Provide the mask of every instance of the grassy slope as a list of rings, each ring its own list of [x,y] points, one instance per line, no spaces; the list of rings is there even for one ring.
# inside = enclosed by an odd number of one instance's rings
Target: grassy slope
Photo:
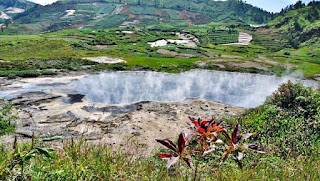
[[[318,25],[320,20],[314,15],[317,12],[311,12],[313,11],[317,11],[319,14],[319,9],[317,8],[309,7],[306,7],[298,9],[294,10],[291,10],[284,14],[279,16],[267,24],[270,26],[279,31],[286,31],[291,28],[294,24],[296,22],[303,28],[316,26]],[[308,18],[309,14],[311,16],[309,20]]]
[[[291,10],[283,15],[278,17],[269,23],[269,25],[274,31],[278,32],[284,36],[289,41],[288,43],[295,48],[308,47],[312,46],[313,50],[315,47],[319,52],[320,44],[319,38],[320,34],[320,7],[306,7],[299,9],[295,10]]]
[[[292,62],[298,64],[298,70],[303,71],[306,77],[311,77],[315,74],[320,72],[320,41],[319,37],[320,33],[320,17],[319,15],[320,11],[319,7],[305,7],[298,9],[289,11],[283,15],[276,18],[268,24],[273,31],[282,36],[282,41],[283,46],[287,48],[275,54],[277,57],[274,58],[274,60]],[[284,56],[284,54],[288,54],[288,56]]]
[[[6,8],[13,7],[25,9],[28,9],[34,6],[35,4],[35,3],[25,0],[0,0],[0,10],[5,10]]]

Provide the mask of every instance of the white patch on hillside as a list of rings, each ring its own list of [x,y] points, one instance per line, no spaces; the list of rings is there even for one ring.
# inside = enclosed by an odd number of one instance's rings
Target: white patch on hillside
[[[11,17],[10,17],[5,13],[2,11],[0,11],[0,19],[11,19]]]
[[[135,26],[139,24],[141,22],[139,20],[135,20],[133,21],[126,21],[122,23],[119,27],[123,28],[126,27],[131,26]]]
[[[252,24],[250,24],[250,27],[258,28],[261,27],[265,27],[267,25],[265,24],[258,25]]]
[[[103,5],[101,3],[96,2],[92,3],[92,4],[97,7],[101,7]]]
[[[116,58],[112,58],[104,56],[100,56],[102,57],[87,57],[82,59],[86,59],[94,62],[101,63],[115,64],[116,63],[125,63],[127,62],[121,59]]]
[[[66,17],[74,15],[74,14],[76,10],[66,10],[67,14],[66,16],[65,14]]]
[[[45,6],[43,5],[47,5],[52,4],[60,0],[26,0],[28,1],[36,3]]]
[[[133,32],[131,31],[122,31],[122,33],[129,34],[133,34]]]
[[[167,40],[157,40],[159,41],[152,42],[148,42],[149,45],[151,45],[151,47],[158,47],[165,46],[169,43],[168,42]]]
[[[172,39],[164,40],[160,40],[153,42],[149,42],[147,43],[151,45],[151,47],[160,47],[165,46],[169,43],[171,44],[175,44],[184,46],[193,48],[196,47],[199,42],[199,41],[194,35],[188,34],[176,33],[176,34],[179,38],[179,40]]]
[[[20,8],[12,7],[10,7],[6,9],[6,13],[10,14],[10,13],[14,14],[12,13],[18,13],[16,14],[21,13],[25,12],[25,10]]]

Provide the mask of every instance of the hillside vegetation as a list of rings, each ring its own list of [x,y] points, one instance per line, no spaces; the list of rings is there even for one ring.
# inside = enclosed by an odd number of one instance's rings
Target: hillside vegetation
[[[248,23],[259,24],[268,22],[274,15],[253,6],[237,0],[219,1],[187,0],[167,1],[169,0],[124,0],[120,1],[114,0],[102,0],[98,1],[92,0],[66,0],[59,1],[51,5],[45,6],[41,6],[37,5],[25,12],[15,16],[13,26],[9,32],[28,33],[36,33],[48,31],[54,31],[69,28],[106,29],[105,28],[124,26],[144,26],[162,24],[173,25],[177,27],[182,26],[187,26],[201,24],[206,24],[212,21],[219,22],[227,22]]]
[[[271,14],[258,8],[238,0],[217,1],[201,0],[178,0],[174,1],[168,0],[102,0],[100,2],[125,3],[132,5],[145,6],[151,6],[156,8],[173,9],[182,11],[184,10],[201,13],[210,19],[214,21],[219,21],[223,20],[227,18],[232,19],[237,19],[240,21],[245,22],[264,23],[271,19]],[[65,2],[88,2],[88,0],[65,0]]]
[[[304,5],[296,5],[294,6],[286,12],[276,18],[269,23],[269,25],[274,31],[278,32],[283,35],[283,38],[287,40],[290,45],[294,48],[299,48],[307,46],[313,46],[313,48],[320,47],[319,41],[320,43],[320,2],[314,2],[305,7]]]
[[[0,10],[3,10],[10,7],[22,8],[23,9],[28,9],[34,6],[35,4],[35,3],[25,0],[0,0]]]

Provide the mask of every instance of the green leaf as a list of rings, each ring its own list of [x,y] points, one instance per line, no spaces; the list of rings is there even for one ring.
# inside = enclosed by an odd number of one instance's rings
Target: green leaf
[[[61,136],[54,136],[56,137],[51,137],[42,139],[42,141],[51,141],[63,139],[62,138]]]
[[[29,160],[34,157],[35,157],[34,154],[29,154],[27,155],[23,157],[22,158],[23,163],[24,162]]]
[[[52,158],[52,155],[49,153],[55,150],[48,148],[46,148],[36,147],[35,149],[41,154],[42,154],[49,158]]]

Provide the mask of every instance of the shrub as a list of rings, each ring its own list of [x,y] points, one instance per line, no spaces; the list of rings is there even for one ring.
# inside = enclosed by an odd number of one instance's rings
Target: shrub
[[[94,70],[107,70],[122,71],[127,70],[128,65],[126,64],[121,63],[111,64],[101,63],[103,64],[99,64],[93,67]]]
[[[313,101],[312,97],[313,91],[311,87],[307,88],[305,87],[301,84],[293,84],[293,83],[289,81],[288,83],[282,84],[279,88],[272,96],[268,98],[266,103],[269,104],[279,106],[279,107],[287,109],[301,107],[305,109],[307,105],[310,105],[311,101]]]
[[[287,51],[286,52],[285,50],[284,55],[289,56],[291,55],[291,53]]]
[[[54,71],[50,70],[42,70],[41,73],[41,75],[56,75],[58,74]]]
[[[289,155],[298,155],[302,154],[307,155],[311,155],[310,148],[320,146],[320,134],[319,136],[320,128],[319,116],[320,114],[320,92],[311,88],[304,87],[300,84],[294,84],[288,81],[288,83],[281,85],[275,93],[267,99],[266,103],[258,108],[248,110],[245,114],[241,116],[240,121],[247,129],[256,131],[260,133],[259,139],[255,140],[261,144],[271,145],[277,150],[276,154],[283,157],[287,157]]]

